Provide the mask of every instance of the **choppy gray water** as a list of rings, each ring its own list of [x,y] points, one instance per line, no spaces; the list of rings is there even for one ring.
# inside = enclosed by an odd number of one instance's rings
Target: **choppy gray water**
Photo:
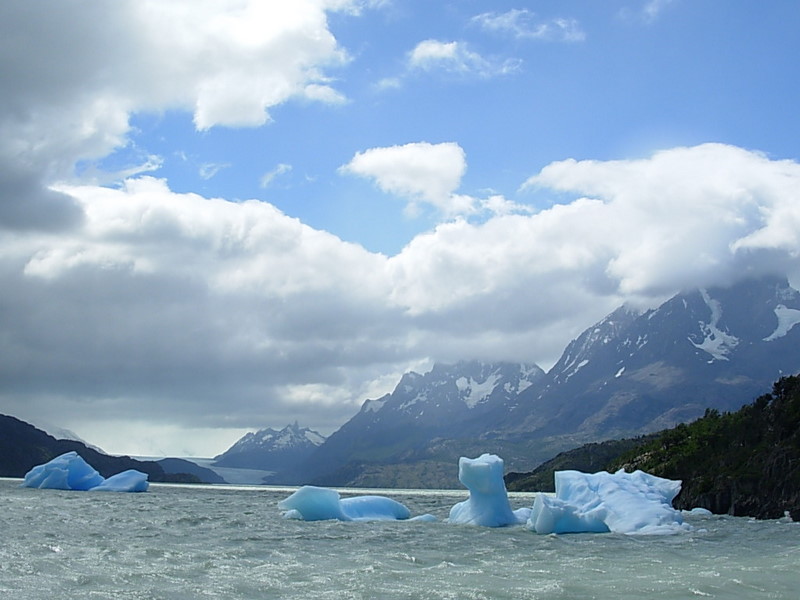
[[[282,519],[276,505],[288,491],[200,486],[172,487],[155,485],[145,494],[73,492],[19,488],[19,481],[4,480],[0,482],[0,597],[20,599],[73,598],[155,599],[240,598],[534,599],[609,598],[800,598],[800,524],[727,517],[689,518],[693,532],[666,537],[633,537],[609,534],[539,536],[521,527],[490,529],[425,522],[302,522]],[[431,513],[444,520],[453,504],[466,498],[466,493],[396,493],[390,494],[408,506],[414,514]],[[531,505],[531,497],[513,496],[513,508]]]

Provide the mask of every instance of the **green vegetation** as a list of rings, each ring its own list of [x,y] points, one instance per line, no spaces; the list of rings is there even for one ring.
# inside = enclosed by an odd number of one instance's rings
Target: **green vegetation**
[[[683,480],[682,491],[675,501],[676,508],[705,507],[713,512],[768,518],[780,518],[788,511],[794,519],[800,519],[800,376],[783,377],[773,385],[772,392],[761,396],[752,403],[735,412],[725,413],[710,409],[699,420],[635,440],[622,440],[586,446],[559,456],[530,474],[509,476],[511,489],[534,490],[544,477],[559,469],[599,470],[640,469],[658,476]],[[593,462],[591,468],[585,468],[587,454],[606,458]]]
[[[553,458],[543,463],[531,472],[527,473],[510,472],[504,477],[508,491],[529,491],[554,492],[554,472],[562,470],[576,470],[589,473],[605,470],[609,463],[624,453],[641,446],[645,440],[653,439],[653,435],[650,436],[593,443],[589,443],[569,451],[562,452]]]

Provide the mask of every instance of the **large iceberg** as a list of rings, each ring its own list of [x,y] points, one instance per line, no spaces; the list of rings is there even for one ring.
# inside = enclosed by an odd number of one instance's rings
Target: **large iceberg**
[[[459,480],[470,492],[468,499],[453,506],[450,511],[449,518],[450,523],[497,527],[524,523],[530,514],[530,509],[525,508],[512,511],[503,478],[504,462],[500,457],[490,454],[484,454],[474,459],[463,457],[459,458]]]
[[[61,455],[44,464],[33,467],[25,476],[22,486],[34,488],[91,491],[143,492],[148,490],[147,474],[133,470],[126,471],[105,479],[76,452],[72,451]]]
[[[560,471],[555,473],[555,496],[540,494],[536,497],[527,525],[529,529],[542,533],[609,532],[628,534],[670,534],[689,528],[683,522],[682,514],[670,505],[681,488],[681,482],[657,477],[639,470],[629,474],[621,470],[613,474],[606,472],[588,474],[575,471]]]
[[[410,515],[409,509],[401,503],[384,496],[366,495],[342,499],[337,491],[327,488],[312,486],[303,486],[287,498],[278,503],[278,507],[284,511],[284,517],[299,519],[307,521],[328,520],[352,521],[399,520],[409,519]]]

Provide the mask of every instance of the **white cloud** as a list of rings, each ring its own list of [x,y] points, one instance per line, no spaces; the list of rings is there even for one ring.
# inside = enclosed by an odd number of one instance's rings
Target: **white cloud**
[[[389,77],[379,80],[373,87],[378,91],[391,90],[400,89],[402,86],[402,79],[399,77]]]
[[[485,58],[479,54],[469,49],[466,43],[457,41],[443,42],[438,40],[428,39],[419,43],[408,55],[408,67],[413,70],[434,71],[443,71],[460,75],[473,75],[481,77],[491,77],[508,74],[517,71],[520,65],[519,61],[514,59],[498,60]]]
[[[642,14],[647,21],[651,22],[657,18],[668,5],[672,4],[675,0],[647,0],[642,10]]]
[[[285,163],[280,163],[273,169],[264,174],[261,178],[260,183],[260,187],[264,188],[269,187],[276,178],[292,171],[292,166]]]
[[[317,83],[307,85],[304,90],[304,94],[307,99],[334,105],[337,104],[343,104],[347,102],[346,97],[341,93],[328,85],[316,84]]]
[[[208,180],[212,178],[221,170],[232,166],[228,163],[205,163],[200,166],[198,172],[199,176],[204,180]]]
[[[356,154],[349,163],[341,167],[339,171],[373,179],[381,190],[410,200],[409,211],[413,213],[418,202],[425,202],[435,206],[446,215],[461,214],[473,212],[473,198],[455,194],[467,166],[464,150],[454,142],[435,144],[419,142],[404,145],[370,149]]]
[[[0,287],[4,290],[0,315],[0,375],[4,410],[21,416],[33,412],[48,415],[91,440],[92,432],[80,427],[147,417],[196,429],[286,423],[313,405],[314,426],[330,430],[354,414],[358,402],[395,383],[383,378],[421,361],[472,358],[553,362],[570,338],[626,300],[652,304],[684,287],[728,282],[749,274],[784,271],[800,277],[800,165],[729,146],[712,144],[664,151],[645,159],[613,161],[562,161],[549,165],[525,184],[574,198],[534,214],[502,214],[505,198],[488,199],[498,214],[479,224],[457,218],[413,239],[398,255],[386,258],[307,226],[262,201],[231,202],[172,192],[163,181],[143,176],[116,190],[87,185],[62,187],[56,192],[72,197],[84,216],[81,225],[60,233],[0,231]],[[466,163],[458,145],[411,145],[361,152],[346,168],[370,177],[390,192],[447,202],[455,194]]]
[[[660,152],[647,159],[615,161],[564,161],[551,164],[527,182],[525,186],[537,186],[589,195],[603,201],[607,239],[611,240],[612,257],[606,268],[607,273],[619,281],[621,291],[635,293],[655,293],[659,290],[728,282],[744,273],[763,270],[770,261],[777,272],[790,270],[798,252],[798,229],[793,228],[800,220],[800,197],[795,186],[800,179],[800,165],[791,161],[772,161],[760,154],[721,144],[706,144],[689,148],[677,148]]]
[[[217,125],[250,126],[269,122],[269,109],[295,98],[339,104],[345,97],[332,87],[323,70],[341,65],[348,59],[327,27],[327,10],[349,10],[370,5],[362,2],[303,0],[287,3],[246,0],[200,1],[120,0],[109,4],[45,1],[32,8],[25,3],[7,3],[2,6],[0,69],[0,131],[0,167],[10,175],[0,178],[0,223],[16,227],[60,227],[73,225],[81,218],[74,205],[46,190],[48,182],[69,177],[77,161],[103,157],[126,142],[130,115],[135,111],[157,111],[176,108],[192,111],[197,129],[203,130]],[[12,195],[31,209],[26,211],[5,199]]]
[[[519,39],[535,39],[545,41],[579,42],[585,40],[586,36],[577,20],[570,18],[555,18],[544,21],[537,19],[535,13],[526,9],[512,9],[504,13],[488,12],[477,15],[471,21],[488,31],[503,34],[510,34]]]

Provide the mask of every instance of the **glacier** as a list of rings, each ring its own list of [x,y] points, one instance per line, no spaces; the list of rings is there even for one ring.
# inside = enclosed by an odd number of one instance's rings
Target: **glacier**
[[[134,470],[124,471],[106,479],[102,476],[92,467],[75,451],[71,451],[54,458],[48,462],[34,467],[26,474],[21,486],[30,488],[87,491],[144,492],[148,489],[147,474]]]
[[[532,509],[524,508],[513,511],[510,505],[507,492],[503,478],[504,462],[500,457],[490,454],[484,454],[474,459],[463,457],[459,458],[459,480],[470,491],[468,499],[451,507],[448,522],[458,524],[466,524],[490,527],[497,527],[525,523]]]
[[[682,513],[673,508],[671,502],[680,491],[681,481],[665,479],[638,470],[631,473],[620,470],[615,473],[602,472],[588,474],[577,471],[559,471],[555,473],[555,496],[538,494],[527,522],[527,528],[542,534],[559,533],[604,532],[652,535],[677,533],[690,527],[683,523]]]
[[[278,507],[284,511],[283,517],[308,521],[328,520],[355,521],[394,520],[402,520],[409,519],[411,515],[409,509],[401,503],[383,496],[365,495],[342,499],[337,491],[327,488],[307,485],[300,488],[290,496],[278,503]]]

